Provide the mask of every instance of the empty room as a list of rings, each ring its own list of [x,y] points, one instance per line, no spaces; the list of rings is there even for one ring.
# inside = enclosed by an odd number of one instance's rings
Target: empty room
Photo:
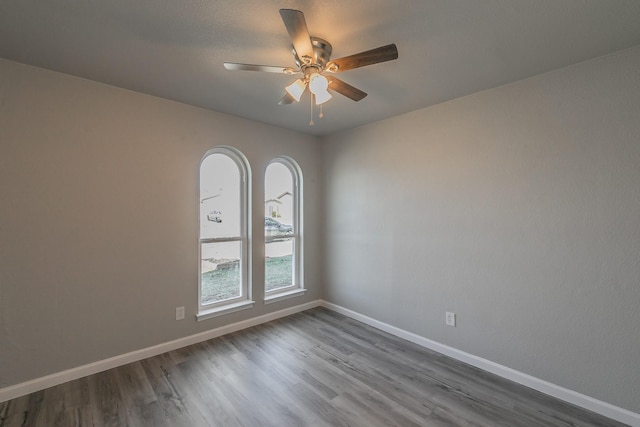
[[[0,0],[0,426],[640,426],[640,1],[634,0],[345,0],[341,1],[171,0]]]

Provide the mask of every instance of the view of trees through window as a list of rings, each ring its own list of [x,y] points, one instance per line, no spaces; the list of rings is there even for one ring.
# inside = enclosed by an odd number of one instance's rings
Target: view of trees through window
[[[294,179],[291,171],[284,163],[274,162],[267,167],[265,174],[265,288],[267,292],[294,285],[294,251],[296,242],[294,226],[295,204]]]

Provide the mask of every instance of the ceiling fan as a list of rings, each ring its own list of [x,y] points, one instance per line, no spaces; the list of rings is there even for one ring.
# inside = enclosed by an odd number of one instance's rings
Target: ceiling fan
[[[280,9],[280,14],[291,39],[293,47],[292,51],[296,67],[284,67],[224,62],[224,67],[229,70],[259,71],[263,72],[282,73],[290,75],[303,75],[285,88],[286,92],[279,103],[288,104],[299,101],[304,92],[308,88],[316,105],[320,105],[331,99],[330,89],[355,101],[361,101],[368,94],[331,75],[356,68],[397,59],[398,52],[395,44],[391,44],[337,59],[331,60],[332,47],[330,43],[320,38],[310,36],[307,27],[303,12],[291,9]]]

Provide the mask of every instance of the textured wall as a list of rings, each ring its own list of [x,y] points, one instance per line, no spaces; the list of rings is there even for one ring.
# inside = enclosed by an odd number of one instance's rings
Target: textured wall
[[[442,343],[635,412],[640,412],[640,228],[640,47],[325,138],[324,172],[326,201],[325,298],[331,302]],[[444,311],[457,312],[458,328],[445,327]]]
[[[0,61],[0,388],[9,385],[164,342],[319,298],[318,225],[319,146],[316,138],[7,61]],[[256,238],[253,250],[255,308],[197,323],[194,316],[197,306],[198,236],[198,171],[200,159],[207,150],[221,143],[238,147],[248,158],[253,174],[254,231],[264,226],[263,172],[271,157],[285,154],[297,160],[304,174],[306,243],[305,251],[306,295],[266,306],[262,305],[263,247]],[[187,318],[180,322],[174,321],[176,306],[186,306]]]

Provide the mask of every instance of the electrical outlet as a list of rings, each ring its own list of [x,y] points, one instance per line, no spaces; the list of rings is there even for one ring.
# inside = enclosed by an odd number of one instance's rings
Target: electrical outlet
[[[446,321],[446,325],[454,327],[456,326],[456,317],[455,313],[451,312],[446,312],[446,316],[445,321]]]
[[[175,316],[176,316],[176,320],[183,320],[185,317],[185,307],[183,306],[179,307],[176,307],[176,311]]]

